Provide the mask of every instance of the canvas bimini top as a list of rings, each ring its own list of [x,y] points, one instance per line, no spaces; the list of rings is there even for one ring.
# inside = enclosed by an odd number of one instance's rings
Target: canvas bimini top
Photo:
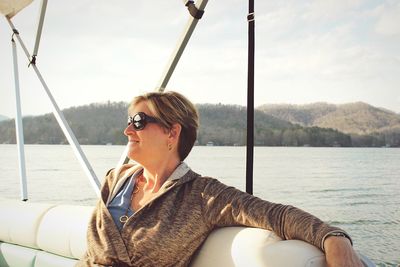
[[[7,17],[11,19],[14,16],[20,11],[34,1],[32,0],[0,0],[0,13]]]

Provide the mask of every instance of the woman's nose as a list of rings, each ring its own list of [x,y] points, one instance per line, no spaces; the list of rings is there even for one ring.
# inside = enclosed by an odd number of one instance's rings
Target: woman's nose
[[[131,124],[127,124],[129,125],[125,128],[124,133],[127,137],[130,133],[131,135],[133,131],[134,132],[133,128]]]

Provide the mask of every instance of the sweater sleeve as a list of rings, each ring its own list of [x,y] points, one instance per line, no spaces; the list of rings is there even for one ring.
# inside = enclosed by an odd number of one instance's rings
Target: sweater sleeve
[[[205,219],[211,228],[237,225],[261,228],[273,231],[283,239],[296,239],[305,241],[323,250],[323,243],[328,234],[334,232],[341,232],[348,236],[348,234],[339,228],[330,226],[314,216],[302,210],[289,205],[278,204],[266,201],[224,184],[215,179],[209,179],[203,191],[204,211]]]

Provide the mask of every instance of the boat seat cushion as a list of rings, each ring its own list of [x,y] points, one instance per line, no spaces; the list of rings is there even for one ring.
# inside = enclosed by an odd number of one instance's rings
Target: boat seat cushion
[[[88,222],[93,211],[93,207],[64,205],[53,205],[16,201],[6,201],[0,200],[0,212],[1,216],[0,231],[0,267],[67,267],[74,266],[77,260],[83,256],[86,250],[86,234]],[[272,232],[262,229],[243,227],[226,227],[215,230],[211,233],[194,257],[191,266],[196,267],[237,267],[241,266],[264,267],[326,267],[325,258],[322,252],[314,246],[298,240],[283,241]]]
[[[13,266],[24,267],[33,267],[38,250],[17,245],[8,243],[0,243],[0,266],[3,267]]]
[[[303,241],[295,240],[288,240],[284,241],[272,232],[267,230],[255,228],[241,227],[225,227],[212,232],[208,237],[192,262],[191,267],[200,267],[204,266],[211,267],[217,267],[221,266],[228,267],[284,267],[288,266],[293,267],[319,267],[326,266],[325,257],[323,253],[316,247]]]
[[[56,254],[71,258],[82,258],[86,250],[86,237],[87,227],[91,215],[93,211],[93,207],[85,206],[81,206],[59,205],[49,210],[43,217],[37,232],[37,243],[40,249]]]
[[[77,259],[74,259],[63,257],[43,251],[38,251],[35,262],[35,267],[73,267],[77,264]]]
[[[29,248],[18,245],[6,243],[0,243],[0,266],[3,267],[72,267],[76,265],[78,259],[72,259],[49,253],[45,251]]]
[[[1,224],[0,231],[0,241],[24,246],[34,248],[39,248],[36,242],[37,231],[43,217],[50,208],[54,207],[54,205],[35,203],[30,203],[19,201],[2,201],[0,203]]]

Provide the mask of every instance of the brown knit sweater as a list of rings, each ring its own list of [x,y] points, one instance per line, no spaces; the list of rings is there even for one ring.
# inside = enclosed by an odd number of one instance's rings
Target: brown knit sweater
[[[231,226],[237,225],[255,227],[271,230],[284,239],[299,239],[310,243],[322,249],[323,238],[332,231],[344,232],[337,228],[329,226],[317,218],[295,207],[272,203],[258,198],[226,185],[213,178],[203,177],[190,170],[181,178],[177,180],[167,181],[155,198],[130,217],[120,232],[115,225],[106,205],[112,192],[119,180],[124,179],[139,168],[131,165],[125,165],[119,172],[113,171],[108,173],[101,191],[101,197],[94,211],[88,227],[88,249],[86,255],[76,266],[158,266],[188,266],[194,253],[201,245],[212,230],[218,227]]]

